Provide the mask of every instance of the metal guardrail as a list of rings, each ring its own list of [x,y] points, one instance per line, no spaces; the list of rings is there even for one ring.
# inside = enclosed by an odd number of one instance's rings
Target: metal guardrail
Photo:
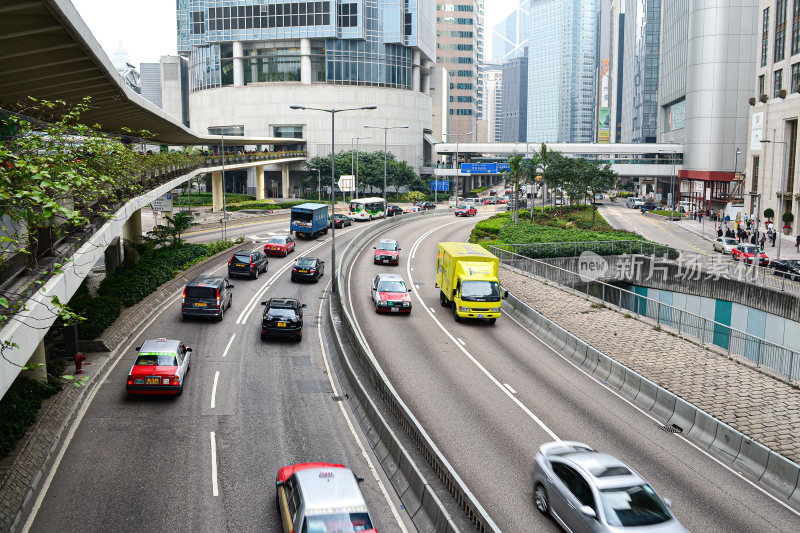
[[[599,280],[588,280],[575,272],[551,265],[546,262],[521,255],[498,246],[489,246],[490,250],[498,257],[503,265],[513,267],[549,281],[564,285],[626,311],[655,320],[660,327],[671,329],[682,335],[687,335],[700,340],[701,344],[710,344],[726,350],[729,355],[741,356],[755,363],[757,367],[763,366],[781,374],[790,382],[800,380],[800,352],[774,343],[715,321]]]
[[[601,255],[612,255],[635,254],[675,258],[680,257],[681,251],[666,245],[640,240],[621,240],[617,241],[560,242],[552,243],[506,244],[497,246],[504,249],[510,249],[515,253],[528,257],[576,257],[588,251]]]

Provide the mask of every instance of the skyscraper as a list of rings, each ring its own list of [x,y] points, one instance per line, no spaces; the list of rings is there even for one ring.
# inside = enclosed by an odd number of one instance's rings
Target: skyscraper
[[[501,142],[525,142],[527,138],[527,113],[528,91],[528,58],[525,52],[523,56],[504,61],[502,68],[503,92],[502,108],[500,114]]]
[[[291,111],[289,104],[326,108],[356,108],[369,104],[378,105],[378,113],[356,112],[336,116],[336,133],[340,141],[349,146],[352,138],[364,134],[363,125],[373,120],[385,125],[408,125],[409,129],[397,129],[388,135],[389,150],[419,170],[422,163],[424,130],[431,128],[431,100],[428,94],[428,68],[435,55],[435,0],[355,0],[351,1],[227,0],[177,0],[178,52],[189,59],[192,127],[199,131],[217,132],[222,130],[252,135],[301,137],[306,139],[310,156],[330,154],[330,114]],[[383,140],[374,138],[360,145],[366,150],[383,149]]]
[[[625,37],[626,54],[624,58],[623,91],[622,99],[624,110],[621,126],[621,143],[653,143],[657,140],[658,105],[659,55],[659,47],[661,31],[661,8],[662,0],[626,0],[625,12],[626,16]]]
[[[531,142],[592,142],[594,138],[595,122],[597,62],[598,0],[530,0],[530,29],[529,36],[527,140]]]
[[[502,136],[501,131],[501,118],[503,94],[503,89],[502,68],[500,63],[494,62],[487,62],[485,66],[484,77],[484,95],[485,93],[484,118],[487,125],[486,142],[500,142]]]
[[[507,60],[524,55],[524,50],[527,45],[529,30],[529,0],[519,0],[519,4],[500,22],[493,27],[491,36],[492,40],[492,60]]]

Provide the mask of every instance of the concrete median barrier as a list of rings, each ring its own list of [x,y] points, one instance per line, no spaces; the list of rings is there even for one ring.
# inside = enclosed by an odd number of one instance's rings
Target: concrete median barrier
[[[646,411],[650,411],[656,401],[657,392],[659,387],[654,383],[639,375],[640,384],[639,387],[639,391],[634,399],[634,403]]]
[[[588,345],[585,359],[580,365],[588,372],[593,373],[597,366],[599,361],[600,354],[597,350]]]
[[[598,352],[598,362],[592,374],[598,379],[602,381],[606,381],[610,374],[614,361],[609,357],[604,354]]]
[[[716,433],[719,422],[714,418],[702,411],[697,410],[695,416],[695,420],[693,428],[686,434],[697,443],[707,448],[709,447],[716,437]]]
[[[710,449],[719,455],[727,459],[732,463],[736,459],[739,454],[744,436],[743,434],[724,424],[718,422],[715,438],[710,445]]]
[[[635,399],[638,394],[641,383],[641,378],[638,373],[626,368],[625,377],[621,387],[620,387],[619,391],[623,396],[632,401]]]
[[[770,451],[766,464],[766,468],[759,481],[765,485],[771,488],[784,497],[793,500],[795,504],[800,503],[800,498],[798,492],[800,489],[800,470],[798,470],[797,465],[780,455]]]
[[[738,456],[733,463],[734,468],[744,473],[754,480],[759,480],[765,472],[770,453],[769,449],[761,444],[755,442],[749,438],[745,437],[742,441]]]
[[[694,425],[697,412],[698,411],[696,407],[682,399],[676,397],[673,415],[668,419],[667,424],[677,426],[681,429],[684,434],[688,434],[692,429]]]
[[[614,361],[614,363],[611,368],[610,374],[606,380],[606,384],[611,388],[615,390],[619,391],[624,383],[627,371],[626,367]]]
[[[574,354],[571,355],[572,359],[576,364],[581,365],[586,358],[589,347],[587,343],[577,338],[576,339],[576,348]]]
[[[660,387],[657,387],[655,401],[653,405],[650,409],[650,414],[659,420],[665,423],[671,419],[675,411],[677,396],[674,394]]]

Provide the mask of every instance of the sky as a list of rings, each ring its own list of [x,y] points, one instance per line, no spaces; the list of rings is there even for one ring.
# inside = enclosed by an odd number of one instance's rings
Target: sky
[[[161,55],[177,55],[176,4],[174,0],[137,0],[133,2],[129,0],[72,0],[73,5],[107,54],[111,59],[119,46],[121,40],[123,48],[128,52],[131,63],[138,67],[141,62],[158,62]],[[491,57],[491,28],[495,25],[512,10],[519,0],[493,0],[490,9],[487,2],[485,10],[485,57]]]

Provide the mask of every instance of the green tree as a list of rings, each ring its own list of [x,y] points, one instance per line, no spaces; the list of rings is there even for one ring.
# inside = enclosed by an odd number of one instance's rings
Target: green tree
[[[173,217],[165,216],[167,223],[166,225],[158,224],[152,230],[148,232],[148,239],[154,246],[159,246],[169,242],[171,246],[178,246],[181,242],[181,234],[197,224],[193,222],[193,217],[185,212],[179,212]]]
[[[542,179],[550,190],[555,191],[562,189],[572,180],[574,167],[570,158],[565,157],[559,153],[553,153],[548,156],[547,166],[542,175]],[[559,205],[559,214],[562,208]]]
[[[519,191],[520,183],[528,180],[531,173],[532,166],[529,160],[524,159],[522,155],[515,151],[508,159],[509,169],[506,173],[507,179],[512,179],[514,191],[514,207],[512,213],[513,224],[518,224],[519,200]]]
[[[599,161],[582,159],[580,163],[580,167],[581,181],[585,191],[591,196],[592,208],[592,224],[594,225],[596,218],[596,206],[594,202],[595,195],[605,193],[613,187],[618,177],[617,173],[611,169],[610,165]]]

